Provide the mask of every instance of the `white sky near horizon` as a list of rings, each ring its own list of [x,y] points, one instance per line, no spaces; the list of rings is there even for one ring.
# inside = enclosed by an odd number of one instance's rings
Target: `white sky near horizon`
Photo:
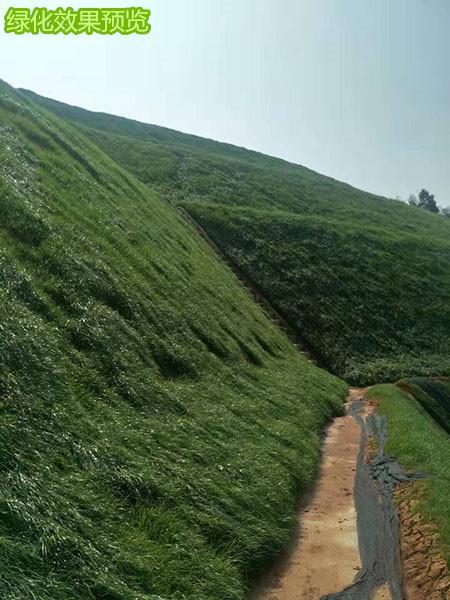
[[[287,159],[375,193],[403,198],[425,186],[435,194],[439,204],[450,206],[450,0],[138,0],[70,0],[8,0],[0,10],[2,17],[8,6],[36,6],[142,6],[152,8],[152,33],[147,36],[17,36],[5,33],[0,25],[0,78],[13,85],[86,108],[113,113],[244,146]]]

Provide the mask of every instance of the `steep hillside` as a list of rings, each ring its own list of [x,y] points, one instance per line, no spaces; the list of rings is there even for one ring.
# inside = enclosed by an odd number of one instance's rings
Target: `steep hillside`
[[[374,383],[381,380],[395,380],[402,376],[450,374],[450,220],[409,207],[399,202],[368,194],[304,168],[239,148],[108,115],[94,113],[28,94],[64,120],[73,122],[114,159],[148,185],[159,190],[167,200],[184,206],[229,257],[270,300],[327,368],[356,384]]]
[[[449,223],[442,217],[423,215],[424,225],[412,222],[408,228],[400,223],[403,210],[387,219],[385,227],[372,224],[370,214],[364,221],[288,213],[234,209],[226,207],[192,204],[187,207],[197,221],[204,227],[220,246],[260,288],[297,330],[329,369],[357,385],[373,384],[379,381],[394,381],[403,376],[446,374],[450,373],[450,237]],[[435,229],[430,231],[426,229],[431,219]]]
[[[295,500],[312,479],[318,456],[321,429],[328,418],[340,411],[346,385],[305,361],[195,232],[160,196],[122,169],[72,126],[64,124],[6,85],[0,84],[0,437],[0,597],[5,600],[183,600],[242,600],[247,578],[281,547],[289,535]]]

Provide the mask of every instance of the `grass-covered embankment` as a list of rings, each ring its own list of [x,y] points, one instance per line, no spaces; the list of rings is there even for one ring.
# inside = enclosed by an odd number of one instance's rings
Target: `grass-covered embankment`
[[[450,257],[450,220],[431,216],[436,226],[436,237],[425,226],[430,226],[425,215],[423,224],[412,219],[407,228],[398,216],[408,220],[415,213],[392,201],[392,214],[383,225],[370,221],[370,213],[362,222],[350,216],[340,219],[332,215],[304,214],[242,209],[186,203],[185,207],[232,259],[265,294],[320,358],[327,367],[357,385],[395,380],[418,373],[429,375],[450,373],[450,278],[447,267]],[[399,205],[399,214],[394,210]]]
[[[419,378],[402,381],[402,384],[406,390],[414,396],[414,397],[430,415],[446,432],[450,434],[450,380]]]
[[[248,577],[281,547],[289,535],[296,498],[313,479],[319,452],[321,428],[330,417],[341,410],[346,384],[306,362],[193,230],[158,195],[122,169],[75,128],[62,123],[4,84],[0,84],[0,597],[5,600],[242,600]]]
[[[158,189],[166,199],[182,204],[207,231],[209,235],[267,297],[328,368],[355,384],[367,384],[413,376],[450,375],[450,219],[411,208],[400,202],[375,196],[302,167],[240,148],[109,115],[94,113],[33,95],[33,99],[68,122],[72,122],[116,161],[150,187]]]
[[[441,546],[450,566],[450,437],[430,416],[408,392],[395,385],[377,385],[369,390],[366,396],[369,399],[374,398],[379,401],[378,413],[388,416],[388,440],[386,452],[396,457],[409,470],[425,473],[429,476],[420,484],[421,492],[417,509],[427,521],[437,526]]]

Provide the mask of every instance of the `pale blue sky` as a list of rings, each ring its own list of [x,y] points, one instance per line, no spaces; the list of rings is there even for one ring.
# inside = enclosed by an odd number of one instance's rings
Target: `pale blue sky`
[[[362,188],[385,195],[405,197],[425,186],[435,193],[440,205],[450,204],[450,0],[139,0],[71,0],[67,6],[123,6],[140,4],[152,9],[153,32],[148,36],[108,37],[13,36],[0,33],[1,78],[16,86],[26,87],[39,93],[88,108],[114,113],[233,143],[289,159]],[[14,6],[61,6],[62,0],[10,0]],[[1,11],[11,4],[6,0]]]

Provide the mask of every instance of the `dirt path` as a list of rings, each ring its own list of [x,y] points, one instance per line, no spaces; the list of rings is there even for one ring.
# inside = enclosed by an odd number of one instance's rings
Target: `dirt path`
[[[250,600],[317,600],[327,594],[338,592],[351,584],[361,566],[358,547],[357,522],[353,493],[356,467],[360,441],[360,428],[354,417],[349,414],[335,420],[326,432],[321,469],[316,487],[312,492],[306,507],[299,512],[296,531],[290,546],[258,584],[250,596]],[[351,402],[359,400],[362,395],[362,390],[352,389],[350,397]]]
[[[406,600],[450,599],[450,575],[440,555],[428,558],[426,548],[419,561],[417,551],[411,552],[411,546],[417,546],[417,532],[413,531],[413,539],[408,539],[411,516],[396,510],[393,492],[401,481],[413,481],[416,477],[407,476],[398,462],[382,453],[376,460],[368,451],[370,438],[376,438],[376,443],[383,446],[387,438],[387,425],[381,427],[381,436],[374,429],[380,426],[373,411],[375,407],[362,404],[365,389],[352,388],[350,392],[347,415],[334,421],[326,433],[320,472],[316,485],[306,500],[306,505],[298,512],[296,528],[289,546],[253,588],[248,600]],[[272,321],[278,325],[306,359],[320,366],[320,362],[281,315],[240,269],[233,259],[222,251],[190,213],[181,206],[177,206],[183,218],[193,226],[219,258],[223,260]],[[427,563],[426,574],[423,570],[423,562]],[[422,594],[426,586],[428,594]]]

